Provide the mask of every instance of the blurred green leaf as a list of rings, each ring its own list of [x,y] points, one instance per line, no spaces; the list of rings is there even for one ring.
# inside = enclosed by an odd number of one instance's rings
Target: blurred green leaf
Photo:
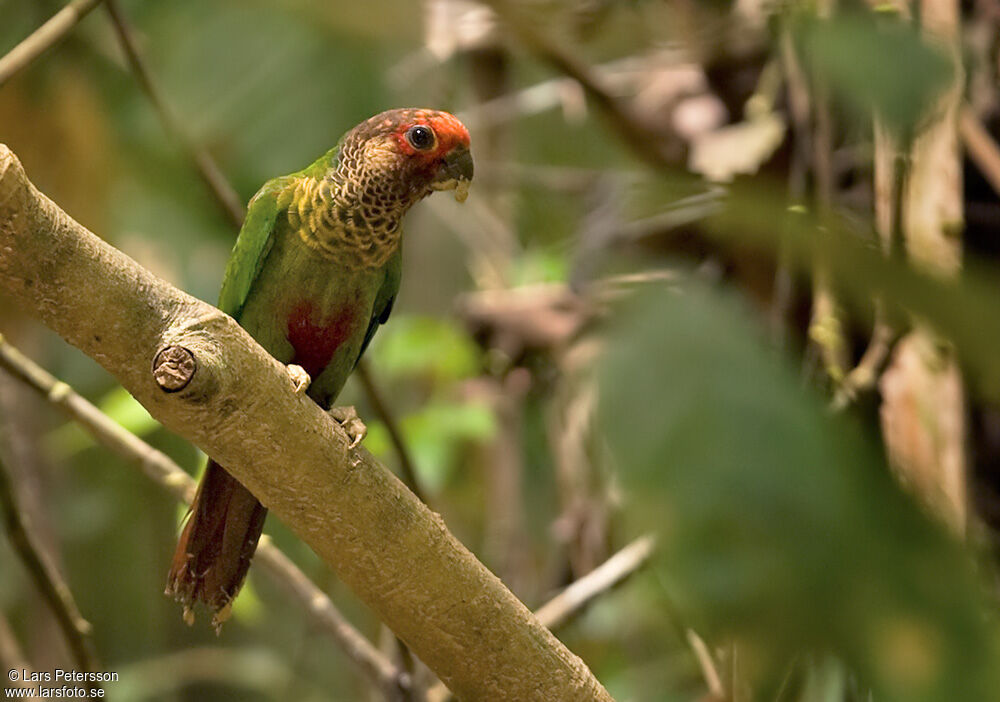
[[[834,659],[828,657],[819,661],[811,662],[807,671],[804,689],[801,698],[801,702],[843,702],[846,688],[846,676],[843,667]]]
[[[264,605],[256,591],[253,578],[249,578],[238,592],[240,596],[233,600],[232,613],[235,619],[247,626],[259,625],[263,619]]]
[[[816,75],[826,80],[834,92],[848,107],[858,112],[867,124],[874,110],[896,129],[908,132],[925,116],[932,101],[953,78],[953,67],[944,52],[928,43],[915,25],[899,21],[895,18],[880,18],[870,14],[848,13],[826,20],[811,18],[797,23],[796,31],[797,40],[808,63]]]
[[[402,419],[401,426],[407,445],[411,452],[422,485],[431,490],[440,489],[449,479],[456,467],[460,450],[469,442],[489,440],[496,432],[495,416],[488,406],[479,402],[456,403],[439,402],[427,405]],[[365,447],[377,457],[390,462],[394,459],[388,433],[381,422],[373,422],[369,427],[369,433],[365,440]]]
[[[722,295],[693,286],[682,295],[657,289],[647,291],[622,309],[602,371],[602,416],[631,499],[627,514],[636,527],[659,531],[663,556],[660,566],[671,597],[699,632],[716,639],[736,634],[747,644],[747,660],[765,689],[772,689],[792,654],[805,650],[835,653],[857,671],[879,699],[911,702],[988,699],[1000,680],[996,633],[984,626],[982,601],[968,555],[899,490],[881,459],[881,452],[847,420],[827,414],[820,396],[802,387],[796,373],[764,343],[751,310]]]
[[[463,445],[471,441],[486,441],[494,435],[496,428],[494,415],[488,406],[481,403],[471,402],[459,404],[430,404],[420,411],[405,418],[401,425],[414,457],[420,479],[430,490],[436,490],[444,485],[455,468],[458,453]]]
[[[162,426],[123,387],[116,386],[102,397],[97,404],[98,408],[128,431],[141,437],[147,436]],[[54,457],[60,459],[67,459],[95,445],[95,441],[91,435],[74,422],[67,422],[47,435],[47,444]]]
[[[525,251],[512,262],[512,270],[510,274],[510,284],[512,288],[541,283],[564,282],[568,276],[568,262],[566,253],[540,248],[532,248]]]
[[[429,376],[438,382],[473,376],[480,366],[478,349],[466,333],[455,324],[447,320],[425,317],[401,316],[392,320],[376,337],[369,355],[381,376],[395,376],[406,375]]]
[[[101,411],[113,419],[124,428],[130,432],[139,436],[145,436],[161,426],[135,398],[120,386],[111,390],[99,401],[98,406]]]
[[[749,263],[760,263],[759,256],[769,263],[779,259],[794,272],[811,276],[817,261],[822,261],[830,275],[839,300],[854,307],[861,319],[871,315],[873,299],[882,299],[891,323],[902,329],[917,318],[953,343],[972,393],[1000,402],[1000,369],[996,349],[1000,348],[1000,317],[997,313],[997,302],[1000,298],[1000,269],[970,255],[965,260],[961,277],[947,279],[935,276],[910,265],[900,257],[885,257],[876,243],[875,233],[867,224],[860,226],[836,214],[815,213],[788,199],[784,186],[761,179],[706,192],[705,186],[685,173],[660,174],[637,183],[630,195],[630,209],[648,217],[655,201],[668,202],[682,196],[702,200],[705,208],[702,233]]]

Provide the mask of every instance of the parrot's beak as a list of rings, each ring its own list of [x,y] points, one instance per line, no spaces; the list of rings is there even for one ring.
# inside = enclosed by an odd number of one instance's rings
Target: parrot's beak
[[[474,167],[470,150],[466,146],[456,145],[445,157],[444,162],[431,184],[433,190],[454,190],[456,200],[462,202],[467,198],[469,186],[473,177]]]

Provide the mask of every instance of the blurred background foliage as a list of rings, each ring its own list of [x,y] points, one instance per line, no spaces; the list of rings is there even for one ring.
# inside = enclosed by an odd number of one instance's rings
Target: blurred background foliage
[[[367,353],[370,372],[399,424],[424,494],[459,537],[532,608],[585,575],[636,535],[653,532],[659,544],[652,563],[557,631],[619,700],[984,700],[1000,698],[994,529],[1000,522],[999,202],[963,119],[996,132],[998,11],[992,2],[815,2],[608,0],[497,2],[371,0],[361,3],[122,0],[143,56],[191,138],[210,152],[245,203],[264,180],[309,164],[353,124],[390,106],[425,105],[454,111],[470,126],[478,176],[468,204],[430,198],[407,219],[403,283],[392,319]],[[93,631],[102,666],[122,676],[107,692],[115,700],[354,700],[378,698],[319,628],[269,580],[253,574],[221,639],[200,624],[189,630],[161,592],[182,511],[166,494],[6,375],[0,374],[1,454],[40,540],[59,565]],[[236,231],[129,72],[107,14],[99,6],[64,41],[0,87],[0,139],[19,156],[33,182],[70,214],[163,278],[213,302]],[[118,421],[195,474],[204,461],[197,449],[164,430],[96,364],[5,304],[0,332]],[[5,541],[0,543],[0,613],[34,668],[68,667],[65,648],[47,610]],[[272,518],[266,530],[365,634],[384,640],[378,624],[309,550]],[[49,0],[0,0],[0,55],[62,7]],[[393,469],[401,463],[388,430],[360,383],[352,379],[339,402],[357,405],[370,430],[365,446]],[[961,276],[921,254],[919,228],[966,257]],[[591,86],[565,78],[561,51],[586,67]],[[903,375],[912,347],[927,374]],[[941,18],[960,14],[960,30],[940,32]],[[626,109],[608,115],[594,89]],[[946,202],[929,215],[913,208],[923,201]]]

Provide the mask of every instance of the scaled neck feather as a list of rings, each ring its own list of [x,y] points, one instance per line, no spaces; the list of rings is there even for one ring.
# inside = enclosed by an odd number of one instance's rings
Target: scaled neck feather
[[[291,226],[308,246],[323,257],[364,268],[375,268],[384,265],[398,249],[401,232],[400,225],[402,217],[412,205],[431,191],[428,187],[420,188],[419,192],[407,184],[406,179],[397,174],[389,160],[397,157],[382,140],[373,139],[354,149],[344,148],[334,168],[314,175],[304,174],[292,182],[288,215]]]

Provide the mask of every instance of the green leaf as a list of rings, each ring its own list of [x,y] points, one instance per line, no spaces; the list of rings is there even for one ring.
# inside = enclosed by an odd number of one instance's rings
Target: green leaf
[[[954,68],[943,51],[928,43],[914,24],[901,22],[894,18],[877,18],[871,14],[849,13],[826,20],[812,18],[797,24],[797,40],[807,62],[815,74],[826,81],[839,99],[869,122],[873,111],[883,117],[889,125],[908,133],[928,111],[932,101],[953,78]]]
[[[496,422],[492,411],[486,404],[475,402],[459,403],[437,402],[425,406],[417,412],[402,418],[401,428],[416,467],[421,484],[431,490],[437,490],[445,484],[455,469],[459,452],[466,443],[477,441],[488,441],[496,432]],[[387,430],[381,422],[373,422],[369,427],[369,432],[365,440],[365,447],[380,459],[388,461],[394,460],[391,444]]]
[[[108,392],[98,403],[99,409],[131,433],[141,436],[147,435],[161,426],[136,399],[123,388],[119,386]]]
[[[829,415],[820,397],[803,387],[794,369],[764,343],[751,309],[715,292],[692,286],[683,295],[658,289],[646,291],[620,311],[601,374],[601,414],[630,499],[626,512],[636,528],[657,530],[663,555],[658,567],[670,596],[696,630],[713,640],[737,634],[747,647],[747,659],[761,690],[771,690],[791,656],[806,651],[837,654],[874,689],[877,699],[915,702],[989,698],[1000,681],[995,662],[997,635],[983,624],[983,603],[968,555],[898,489],[874,444],[850,421]]]
[[[430,317],[397,316],[376,336],[369,354],[381,376],[425,375],[437,380],[448,380],[468,377],[475,374],[480,365],[478,349],[464,331],[449,321]]]

